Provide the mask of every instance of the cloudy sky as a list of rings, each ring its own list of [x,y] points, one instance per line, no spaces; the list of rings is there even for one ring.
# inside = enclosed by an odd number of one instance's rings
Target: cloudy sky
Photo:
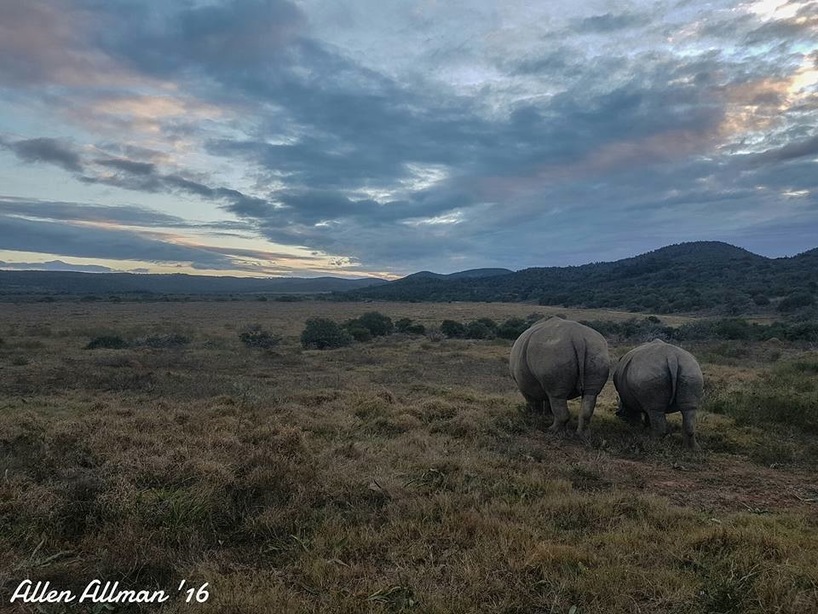
[[[413,0],[0,0],[0,267],[254,275],[401,275],[424,269],[440,272],[499,266],[514,269],[618,259],[684,240],[723,240],[768,256],[791,255],[818,246],[818,2],[799,0],[709,1]]]

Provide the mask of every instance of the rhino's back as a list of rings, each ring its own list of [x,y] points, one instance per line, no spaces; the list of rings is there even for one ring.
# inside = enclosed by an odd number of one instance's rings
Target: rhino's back
[[[511,374],[522,390],[534,396],[548,395],[569,398],[576,396],[583,390],[599,392],[607,379],[609,371],[607,343],[599,333],[576,322],[563,320],[555,317],[537,323],[524,332],[517,340],[512,348],[510,359]]]
[[[697,407],[701,399],[703,387],[703,376],[697,361],[689,352],[676,346],[655,340],[632,349],[620,361],[614,371],[614,384],[624,404],[642,411],[661,408],[668,412]]]

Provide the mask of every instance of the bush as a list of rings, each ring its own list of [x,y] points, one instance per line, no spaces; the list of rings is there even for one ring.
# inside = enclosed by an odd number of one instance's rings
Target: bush
[[[465,327],[464,336],[469,339],[490,339],[496,337],[497,325],[493,320],[486,318],[481,318],[481,319],[468,323]]]
[[[358,324],[369,331],[373,337],[390,335],[393,332],[394,328],[391,318],[375,311],[364,314],[357,319]]]
[[[440,332],[449,338],[462,338],[465,336],[466,328],[462,323],[447,319],[441,323]]]
[[[395,330],[400,333],[424,335],[426,331],[425,326],[419,323],[414,323],[410,318],[402,318],[395,322]]]
[[[529,323],[520,318],[510,318],[498,326],[497,332],[497,336],[504,339],[516,340],[523,332],[529,328]]]
[[[239,338],[244,345],[254,348],[269,349],[278,345],[282,338],[264,330],[259,324],[248,327],[239,334]]]
[[[303,347],[309,349],[330,349],[342,347],[350,345],[353,339],[349,332],[333,321],[325,318],[317,317],[312,317],[305,322],[306,326],[301,335],[301,342]]]
[[[808,307],[815,304],[815,299],[811,294],[804,292],[800,292],[789,295],[780,302],[777,309],[782,312],[791,312],[804,307]]]
[[[813,342],[818,341],[818,322],[813,321],[811,322],[801,322],[787,326],[783,331],[783,335],[787,340],[794,341],[809,341]]]
[[[352,320],[345,325],[347,331],[355,341],[362,342],[372,341],[373,336],[369,329],[368,329],[362,325],[359,320]]]
[[[97,349],[101,348],[108,349],[121,349],[126,348],[130,345],[128,342],[119,336],[115,335],[103,335],[92,339],[86,346],[86,349]]]
[[[716,322],[714,326],[714,333],[718,338],[730,340],[745,340],[750,339],[753,331],[750,324],[746,320],[735,318],[723,319]]]

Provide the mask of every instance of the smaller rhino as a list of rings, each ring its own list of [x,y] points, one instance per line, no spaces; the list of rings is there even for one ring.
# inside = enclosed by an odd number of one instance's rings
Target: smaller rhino
[[[695,437],[696,412],[701,402],[703,391],[703,376],[699,364],[691,354],[683,349],[657,339],[635,348],[623,356],[614,370],[613,380],[620,399],[616,415],[632,424],[638,424],[640,418],[644,418],[645,424],[650,426],[654,436],[664,436],[667,430],[666,413],[682,412],[684,441],[687,447],[698,450],[699,446]]]

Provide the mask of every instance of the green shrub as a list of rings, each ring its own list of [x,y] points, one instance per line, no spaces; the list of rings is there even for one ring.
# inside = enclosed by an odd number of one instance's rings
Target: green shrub
[[[441,323],[440,332],[449,338],[464,338],[466,331],[466,327],[461,323],[450,319],[446,319]]]
[[[316,317],[312,317],[307,320],[305,324],[305,328],[301,335],[301,340],[302,346],[308,349],[330,349],[342,347],[350,345],[353,339],[349,332],[335,322],[326,318]]]
[[[239,338],[244,345],[254,348],[269,349],[275,347],[280,343],[282,337],[273,334],[263,329],[260,325],[256,324],[246,328],[239,334]]]
[[[470,322],[465,326],[464,337],[470,339],[490,339],[496,337],[497,325],[493,320],[486,318],[482,318],[478,320]]]
[[[369,331],[373,337],[390,335],[393,332],[394,328],[391,318],[375,311],[364,314],[357,319],[358,324]]]
[[[345,325],[346,331],[350,334],[355,341],[362,342],[372,341],[373,336],[369,329],[360,324],[360,320],[352,320]]]
[[[510,318],[498,326],[497,332],[497,336],[501,338],[514,340],[518,338],[523,332],[529,328],[530,324],[526,321],[520,318]]]
[[[86,349],[97,349],[101,348],[110,349],[121,349],[129,347],[129,343],[121,337],[116,335],[103,335],[92,339],[86,346]]]
[[[818,322],[814,321],[810,322],[801,322],[787,326],[783,335],[787,340],[794,341],[809,341],[813,342],[818,341]]]
[[[721,339],[732,340],[743,340],[750,339],[753,331],[750,324],[745,320],[737,318],[721,319],[714,323],[713,331],[716,336]]]
[[[778,305],[777,309],[782,312],[791,312],[804,307],[808,307],[815,304],[815,298],[810,293],[802,292],[798,292],[790,295],[783,299]]]
[[[408,334],[414,334],[423,335],[426,331],[425,326],[419,323],[415,323],[409,318],[402,318],[395,322],[395,328],[396,332]]]

